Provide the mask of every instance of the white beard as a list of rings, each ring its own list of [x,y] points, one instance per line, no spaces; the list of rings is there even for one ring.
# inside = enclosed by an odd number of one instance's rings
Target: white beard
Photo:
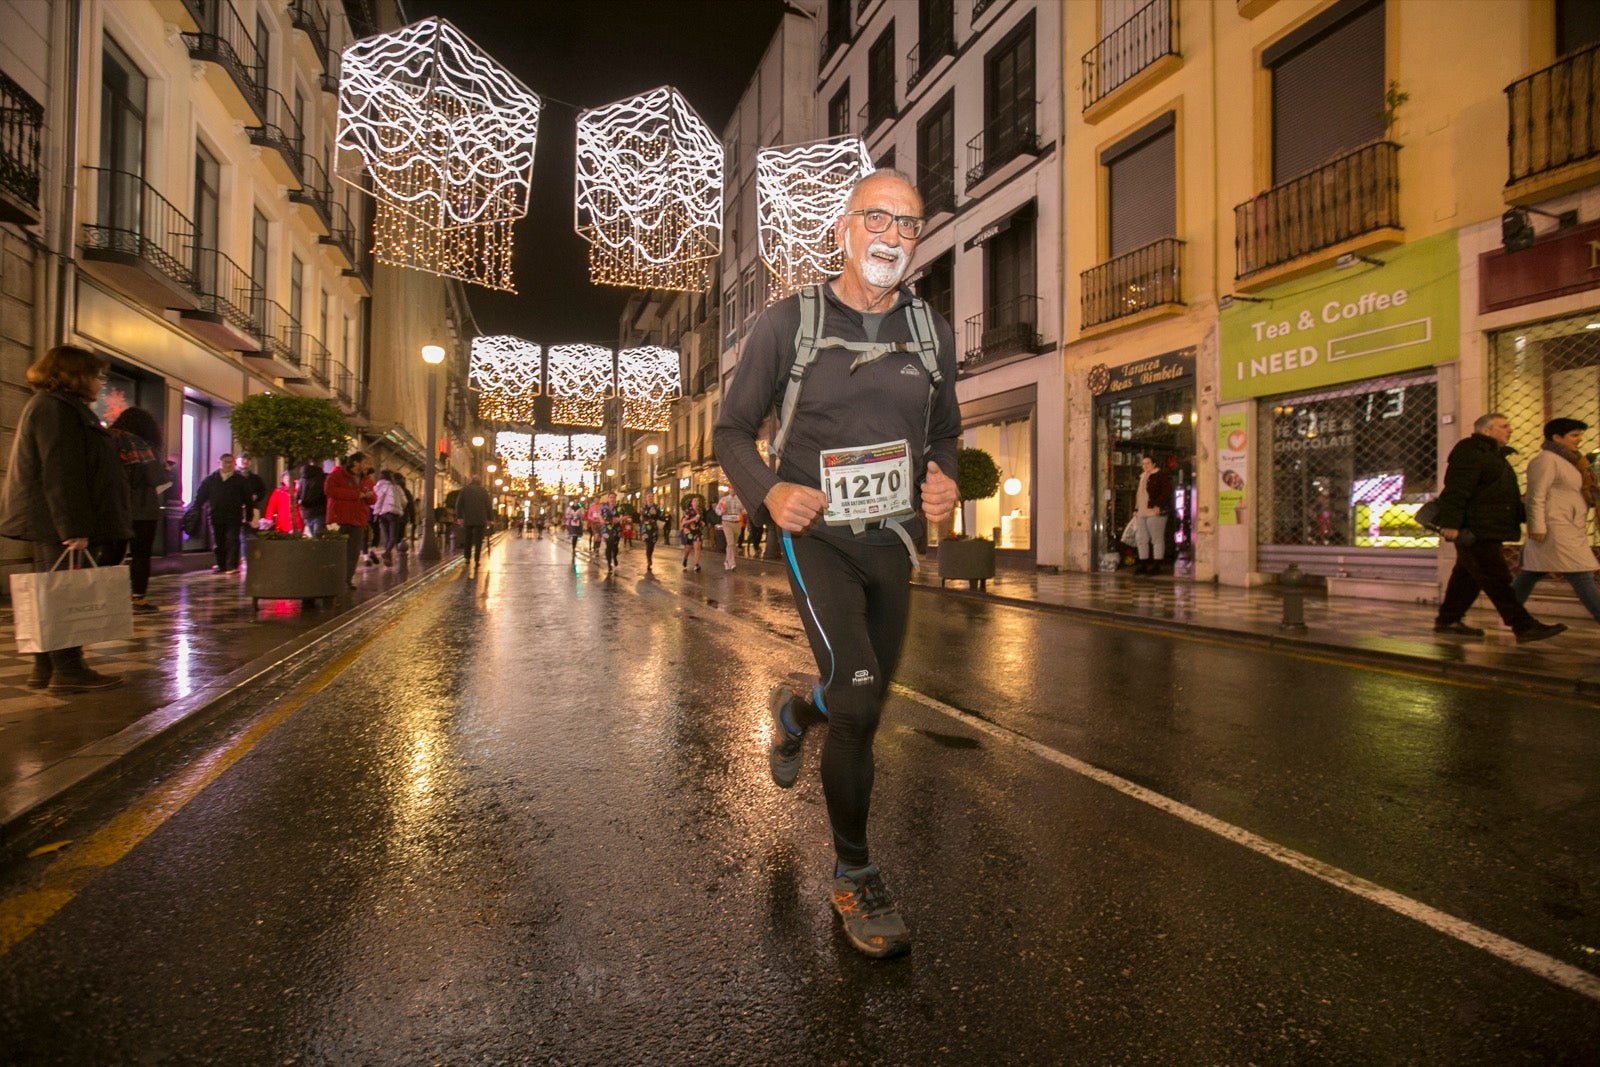
[[[860,262],[861,275],[872,286],[883,289],[893,288],[898,284],[907,266],[907,258],[903,249],[874,240],[869,246],[867,254]],[[894,257],[894,263],[884,262],[873,257],[879,251]],[[854,258],[851,238],[846,234],[846,254]]]

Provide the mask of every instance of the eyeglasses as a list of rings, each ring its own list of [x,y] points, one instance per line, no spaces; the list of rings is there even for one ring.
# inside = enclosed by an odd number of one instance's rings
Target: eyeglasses
[[[901,236],[912,241],[919,237],[926,220],[920,216],[896,215],[881,209],[860,209],[846,212],[845,214],[860,216],[867,231],[871,233],[882,233],[887,230],[891,220],[895,223]]]

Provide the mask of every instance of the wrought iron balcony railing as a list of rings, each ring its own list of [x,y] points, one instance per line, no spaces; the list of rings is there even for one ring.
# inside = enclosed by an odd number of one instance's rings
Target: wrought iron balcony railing
[[[182,37],[192,58],[202,62],[216,63],[225,70],[256,113],[262,115],[265,109],[265,77],[264,64],[257,45],[230,0],[205,0],[199,21],[202,28],[197,32],[183,32]]]
[[[965,321],[965,363],[966,367],[1020,353],[1035,353],[1043,343],[1037,328],[1041,298],[1033,295],[1022,295],[998,303]]]
[[[340,251],[351,269],[358,265],[356,248],[357,242],[354,225],[344,204],[336,200],[332,200],[329,205],[330,218],[328,234],[319,237],[319,243],[332,246]]]
[[[256,311],[262,330],[263,350],[282,363],[296,367],[303,367],[304,351],[304,338],[299,321],[281,305],[273,301],[263,299],[257,304]]]
[[[830,22],[820,46],[819,51],[818,68],[819,72],[826,68],[829,61],[838,50],[848,45],[850,38],[849,26],[837,26]]]
[[[83,223],[83,241],[86,251],[113,253],[150,264],[170,280],[192,290],[198,289],[193,271],[194,223],[138,175],[104,168],[85,167],[92,217]]]
[[[1374,231],[1400,228],[1398,154],[1400,146],[1390,141],[1373,142],[1306,174],[1284,182],[1235,208],[1237,269],[1239,279]]]
[[[304,32],[308,37],[315,51],[326,65],[330,35],[330,22],[328,12],[320,0],[292,0],[290,12],[292,25],[294,29]]]
[[[267,89],[264,96],[263,123],[246,129],[252,144],[272,149],[280,155],[297,181],[303,179],[302,161],[305,139],[299,122],[287,99],[279,91]]]
[[[1119,256],[1082,273],[1081,309],[1083,327],[1089,328],[1157,307],[1182,303],[1181,264],[1184,241],[1166,238]]]
[[[332,228],[332,194],[326,170],[321,160],[310,154],[303,154],[301,168],[302,180],[300,189],[291,191],[288,198],[293,202],[308,206],[316,213],[325,228]]]
[[[907,67],[906,86],[908,94],[923,79],[942,57],[955,55],[955,47],[953,31],[947,28],[930,38],[916,42],[906,54]]]
[[[305,338],[305,360],[303,367],[310,379],[325,387],[331,388],[330,374],[331,354],[323,342],[314,338]]]
[[[34,209],[36,222],[40,193],[40,134],[45,109],[12,79],[0,73],[0,190],[12,197],[21,204]]]
[[[1001,111],[991,118],[984,130],[967,142],[968,164],[966,175],[966,189],[970,190],[1005,164],[1022,155],[1038,155],[1039,145],[1032,102],[1024,106],[1013,107]]]
[[[263,288],[246,271],[225,254],[215,248],[202,248],[196,253],[194,273],[201,300],[197,310],[217,315],[239,330],[260,338],[264,333],[264,324],[255,316],[260,313],[264,303]]]
[[[1508,186],[1566,166],[1600,156],[1600,106],[1596,106],[1600,85],[1600,44],[1565,57],[1550,66],[1509,85],[1505,91],[1509,110],[1508,139],[1510,162]]]
[[[1082,57],[1082,108],[1086,110],[1127,81],[1165,56],[1178,54],[1178,27],[1171,0],[1152,0],[1103,38]]]

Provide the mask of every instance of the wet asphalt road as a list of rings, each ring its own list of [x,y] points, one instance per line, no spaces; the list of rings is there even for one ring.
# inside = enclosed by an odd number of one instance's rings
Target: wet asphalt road
[[[96,811],[61,829],[65,847],[0,869],[0,932],[25,903],[64,907],[0,957],[0,1063],[430,1064],[525,1063],[1593,1063],[1600,1054],[1600,1002],[1569,979],[1600,973],[1600,711],[1572,701],[1465,687],[1179,635],[918,592],[911,644],[879,740],[872,844],[917,938],[911,957],[885,963],[858,957],[837,932],[825,899],[831,860],[812,739],[798,788],[780,793],[766,777],[764,694],[774,680],[811,665],[779,571],[760,565],[685,575],[665,549],[659,580],[645,579],[637,550],[613,579],[546,540],[501,543],[479,578],[437,583],[330,668],[289,673],[231,720],[185,741],[187,768],[157,775],[170,788],[226,751],[244,756],[184,803],[127,798],[119,823]],[[1344,888],[1359,878],[1397,895],[1389,907]],[[1319,880],[1274,852],[1303,855],[1337,870]],[[1425,907],[1461,926],[1445,933],[1406,914]],[[1499,956],[1467,943],[1477,930],[1504,938]],[[1254,850],[1222,835],[1240,830],[1265,843]],[[1533,972],[1568,966],[1566,983]],[[75,883],[62,871],[101,865]]]

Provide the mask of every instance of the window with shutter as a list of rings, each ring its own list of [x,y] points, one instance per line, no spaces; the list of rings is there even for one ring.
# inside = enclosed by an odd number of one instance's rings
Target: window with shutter
[[[916,284],[917,294],[935,311],[944,317],[947,322],[953,321],[953,264],[954,254],[953,250],[942,255],[929,264]]]
[[[894,45],[894,26],[892,22],[873,44],[869,52],[868,73],[868,120],[867,125],[869,129],[879,122],[892,117],[895,112]]]
[[[828,109],[828,126],[829,136],[840,136],[850,132],[849,123],[849,85],[847,81],[829,102]]]
[[[1176,236],[1176,191],[1175,114],[1169,112],[1103,153],[1102,164],[1107,168],[1109,255],[1113,259],[1161,239]]]
[[[1295,178],[1383,137],[1385,98],[1385,0],[1343,0],[1263,53],[1263,64],[1271,71],[1272,97],[1273,185]]]
[[[954,210],[955,158],[953,120],[953,93],[932,108],[918,124],[917,137],[917,183],[924,200],[925,215],[931,216],[941,211]]]

